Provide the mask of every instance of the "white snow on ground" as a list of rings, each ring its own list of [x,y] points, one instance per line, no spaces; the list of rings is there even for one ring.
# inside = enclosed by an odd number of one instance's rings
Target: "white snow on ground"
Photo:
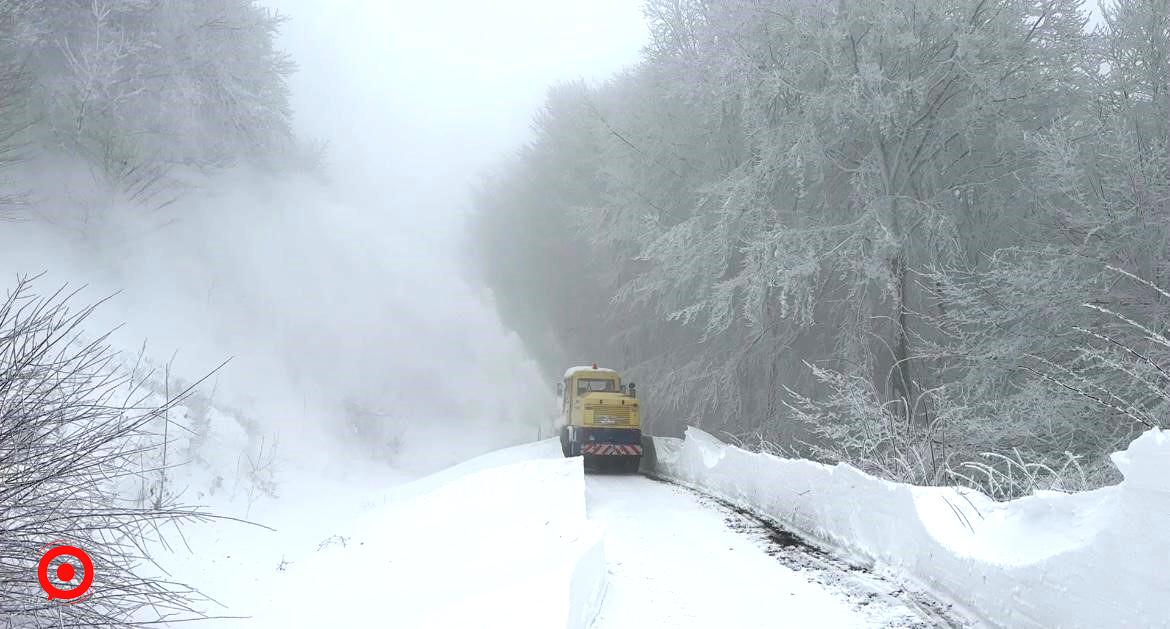
[[[563,458],[558,439],[546,439],[546,440],[514,446],[486,453],[420,479],[396,489],[398,493],[418,494],[434,488],[452,480],[471,473],[520,462],[547,459],[554,459],[558,460]]]
[[[585,627],[596,613],[603,592],[605,560],[599,527],[585,518],[585,478],[580,459],[563,459],[555,439],[493,452],[419,481],[405,483],[391,471],[355,461],[345,466],[293,470],[281,479],[288,495],[254,504],[251,519],[278,529],[271,531],[224,520],[184,530],[190,549],[176,550],[164,564],[181,581],[192,583],[226,606],[212,613],[248,618],[212,620],[201,627],[316,627],[367,626],[382,618],[389,627]]]
[[[723,512],[701,503],[696,495],[686,489],[636,476],[590,476],[587,486],[589,516],[605,526],[606,555],[609,559],[608,591],[594,629],[663,627],[866,627],[867,620],[852,610],[849,605],[763,552],[754,540],[728,527]]]
[[[406,501],[394,502],[344,527],[344,542],[317,549],[303,549],[299,563],[269,582],[256,626],[367,626],[373,618],[387,618],[387,625],[407,627],[584,627],[602,594],[604,557],[599,528],[585,519],[583,470],[579,459],[530,461],[474,472]]]
[[[656,472],[698,488],[775,519],[812,538],[875,563],[884,570],[917,581],[994,624],[1013,627],[1170,627],[1170,482],[1170,433],[1152,429],[1112,458],[1126,479],[1117,486],[1076,494],[1045,493],[1000,504],[970,489],[918,487],[876,479],[847,465],[831,466],[743,451],[692,427],[684,440],[655,437]]]
[[[257,449],[246,450],[246,436],[231,432],[232,417],[218,413],[210,428],[207,453],[211,457],[176,469],[175,484],[186,489],[184,499],[204,505],[207,512],[222,516],[246,519],[270,529],[225,519],[186,524],[181,536],[168,532],[169,551],[157,547],[153,554],[173,580],[193,586],[220,604],[203,607],[212,616],[252,616],[264,605],[269,588],[319,546],[339,542],[337,535],[349,535],[345,528],[383,505],[391,488],[410,481],[410,477],[360,457],[329,463],[323,461],[279,459],[270,472],[276,490],[270,494],[256,489],[248,471],[250,458],[257,459]],[[199,622],[200,627],[255,627],[256,619]]]
[[[241,494],[220,491],[218,511],[247,506],[253,520],[276,528],[275,532],[226,520],[185,528],[186,543],[163,561],[177,580],[194,584],[225,605],[212,613],[247,617],[199,623],[205,627],[341,627],[345,626],[586,628],[645,627],[803,626],[864,627],[874,624],[838,593],[768,555],[758,539],[730,527],[727,512],[687,489],[637,476],[584,476],[580,458],[563,459],[555,439],[495,451],[410,483],[394,472],[371,463],[305,462],[281,474],[282,495],[241,503]],[[226,426],[213,429],[226,436]]]

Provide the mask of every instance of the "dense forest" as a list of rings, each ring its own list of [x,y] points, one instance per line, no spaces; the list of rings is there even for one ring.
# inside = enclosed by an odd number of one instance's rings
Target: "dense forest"
[[[278,163],[294,154],[286,78],[293,69],[291,61],[274,47],[274,39],[281,17],[247,0],[210,0],[206,2],[167,2],[159,0],[0,0],[0,155],[8,165],[49,153],[85,161],[106,181],[135,201],[157,205],[171,171],[183,167],[204,172],[247,160],[257,163]],[[8,181],[10,201],[22,193],[19,182]]]
[[[1042,487],[1069,489],[1097,486],[1114,479],[1105,456],[1148,427],[1169,425],[1170,278],[1170,1],[1107,1],[1095,22],[1081,0],[648,0],[644,8],[652,36],[641,63],[600,86],[569,82],[552,89],[534,125],[536,138],[480,186],[472,228],[473,264],[491,286],[502,315],[523,337],[553,379],[566,365],[594,361],[622,369],[641,386],[649,433],[675,435],[691,424],[757,449],[848,462],[889,478],[925,483],[966,482],[1004,498]]]

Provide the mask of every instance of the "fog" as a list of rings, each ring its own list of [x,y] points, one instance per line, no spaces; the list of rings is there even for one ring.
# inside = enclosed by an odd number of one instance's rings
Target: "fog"
[[[552,84],[568,80],[602,81],[623,67],[635,63],[648,36],[639,0],[620,0],[544,2],[533,0],[484,3],[449,0],[425,2],[354,0],[326,4],[309,0],[273,0],[271,4],[287,17],[279,42],[299,66],[292,80],[294,117],[302,134],[328,142],[332,174],[342,188],[398,225],[420,225],[430,232],[450,235],[468,208],[468,188],[482,171],[529,139],[531,120]]]
[[[339,457],[360,443],[369,455],[410,471],[424,472],[489,449],[535,437],[551,403],[551,376],[539,371],[516,335],[499,323],[488,291],[463,280],[459,253],[470,188],[487,166],[527,140],[531,118],[549,85],[560,80],[599,80],[636,59],[646,34],[636,2],[476,4],[282,1],[272,5],[288,17],[278,41],[299,68],[290,81],[295,134],[328,145],[324,173],[271,175],[241,166],[215,175],[177,172],[172,183],[180,200],[163,208],[146,208],[104,183],[81,160],[49,154],[25,162],[9,178],[31,194],[28,218],[5,230],[0,266],[7,274],[46,272],[39,288],[86,284],[81,301],[113,295],[88,325],[93,333],[119,326],[112,341],[129,356],[144,343],[155,365],[174,357],[174,372],[189,382],[231,359],[204,387],[217,403],[241,410],[257,434],[279,438],[284,458],[297,459],[327,452]]]
[[[1066,539],[1118,538],[1097,520],[1151,513],[1138,451],[1170,426],[1170,291],[1170,50],[1166,0],[1037,2],[961,0],[711,2],[707,0],[432,1],[219,0],[195,2],[0,0],[0,269],[9,292],[0,311],[0,517],[10,530],[0,537],[0,617],[17,626],[180,624],[203,616],[216,626],[356,625],[371,614],[352,600],[354,570],[388,587],[389,617],[425,625],[515,623],[547,613],[554,623],[636,625],[639,618],[690,616],[692,592],[624,567],[679,559],[677,536],[655,540],[665,514],[696,534],[683,545],[765,560],[719,505],[632,473],[758,498],[762,516],[779,502],[751,488],[787,488],[816,469],[923,496],[958,496],[1002,516],[983,523],[913,502],[905,520],[979,571],[1027,543],[1040,550],[1028,574],[1049,575],[1046,551],[1068,556]],[[837,599],[864,618],[875,609],[835,580],[825,592],[791,573],[776,582],[808,601]],[[1013,505],[1079,505],[1096,514],[1019,527]],[[554,385],[567,365],[594,363],[621,372],[622,393],[579,373],[559,400]],[[776,610],[731,591],[704,602],[712,618]],[[985,613],[910,593],[925,622]],[[1162,618],[1138,603],[1084,608],[1092,618]],[[827,492],[801,513],[845,513],[856,495]],[[1151,581],[1157,562],[1121,557],[1111,569]],[[833,539],[861,552],[871,531],[846,527]],[[789,524],[823,532],[825,523],[796,517]],[[69,315],[100,306],[78,329]],[[985,579],[991,592],[1020,589]]]

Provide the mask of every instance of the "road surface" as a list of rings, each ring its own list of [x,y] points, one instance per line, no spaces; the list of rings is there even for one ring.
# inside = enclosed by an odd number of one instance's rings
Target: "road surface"
[[[797,541],[771,525],[683,487],[639,476],[590,474],[586,494],[588,517],[605,525],[605,549],[608,565],[608,588],[594,629],[669,627],[703,628],[746,627],[908,627],[963,626],[947,616],[945,608],[924,603],[920,598],[861,569],[853,568]]]

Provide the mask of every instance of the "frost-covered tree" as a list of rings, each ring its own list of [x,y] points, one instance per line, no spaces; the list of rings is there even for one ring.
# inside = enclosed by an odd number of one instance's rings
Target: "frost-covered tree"
[[[116,180],[140,178],[142,172],[177,165],[216,167],[241,159],[265,159],[288,149],[291,140],[286,79],[293,66],[273,43],[281,17],[249,0],[215,0],[191,3],[150,0],[8,0],[0,5],[0,22],[9,32],[2,61],[20,66],[28,82],[24,101],[37,133],[30,139],[50,150],[81,154]]]
[[[26,108],[28,81],[20,60],[20,42],[23,32],[19,17],[21,8],[19,0],[2,0],[0,4],[0,45],[0,185],[9,190],[5,169],[21,159],[21,135],[28,127],[30,123]],[[6,217],[22,200],[20,193],[9,192],[0,196],[0,217]]]
[[[604,85],[561,93],[549,104],[573,123],[540,135],[516,166],[484,191],[478,234],[508,235],[480,257],[501,302],[514,302],[512,321],[528,335],[563,345],[546,362],[593,355],[614,361],[642,383],[653,431],[672,434],[687,423],[832,459],[860,461],[883,474],[934,483],[986,451],[1019,453],[1052,469],[1077,456],[1092,461],[1141,426],[1063,385],[1075,380],[1131,397],[1150,383],[1109,368],[1085,348],[1108,338],[1144,352],[1126,319],[1160,327],[1166,312],[1160,296],[1109,267],[1165,285],[1166,242],[1166,1],[1136,0],[1109,5],[1104,28],[1091,33],[1078,0],[750,1],[649,0],[644,6],[652,37],[642,63]],[[556,226],[539,245],[514,232],[526,219]],[[517,281],[519,269],[537,269],[546,282]],[[570,289],[570,275],[589,291]]]
[[[1035,151],[1026,236],[965,268],[934,269],[926,273],[947,308],[931,318],[944,334],[933,350],[948,353],[950,406],[962,409],[955,439],[991,450],[1022,449],[1031,459],[1053,464],[1069,452],[1100,463],[1102,454],[1118,447],[1165,414],[1164,399],[1150,392],[1167,384],[1157,370],[1168,361],[1163,347],[1130,322],[1162,331],[1168,322],[1165,297],[1143,281],[1165,284],[1170,260],[1169,161],[1166,151],[1170,113],[1166,96],[1166,2],[1124,2],[1105,8],[1106,25],[1091,38],[1102,66],[1080,100],[1059,110],[1053,123],[1028,135]],[[1137,367],[1116,368],[1127,360],[1139,357]],[[1121,352],[1103,362],[1101,350]]]
[[[730,345],[754,345],[781,327],[779,339],[823,325],[846,329],[834,341],[838,354],[882,384],[883,397],[909,400],[922,385],[915,375],[912,264],[965,252],[960,231],[971,219],[965,199],[980,193],[984,204],[1011,198],[996,182],[1018,176],[1028,152],[1022,130],[1046,123],[1044,109],[1069,97],[1080,77],[1063,69],[1085,65],[1077,34],[1085,22],[1072,3],[986,5],[978,2],[928,3],[697,3],[651,3],[656,61],[674,70],[671,97],[703,102],[721,114],[698,119],[715,135],[734,138],[708,144],[728,147],[726,169],[710,178],[686,217],[666,226],[644,252],[652,267],[621,292],[676,305],[669,316],[684,322],[701,321],[712,356],[726,353],[718,336],[730,333]],[[740,358],[723,364],[722,384],[737,382]],[[740,400],[733,386],[721,386],[706,398]],[[849,312],[825,310],[825,298],[850,303]],[[702,369],[700,379],[713,383],[709,370]]]

